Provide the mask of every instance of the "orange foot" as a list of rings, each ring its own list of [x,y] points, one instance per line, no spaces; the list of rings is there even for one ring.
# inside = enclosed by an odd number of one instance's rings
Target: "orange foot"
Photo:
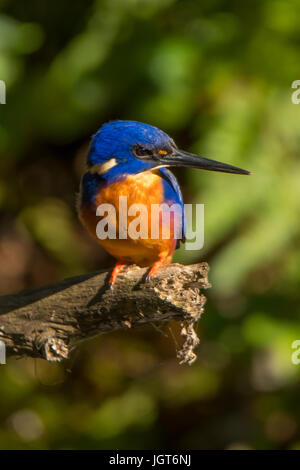
[[[118,260],[114,267],[111,275],[109,281],[110,289],[113,290],[116,279],[118,275],[123,269],[123,268],[129,264],[130,263],[123,262],[125,261]]]
[[[170,263],[170,260],[168,259],[162,258],[154,263],[148,273],[146,279],[146,281],[148,281],[156,275],[163,266]]]

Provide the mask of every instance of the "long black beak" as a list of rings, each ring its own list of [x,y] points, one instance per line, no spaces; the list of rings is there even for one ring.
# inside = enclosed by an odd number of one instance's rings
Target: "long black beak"
[[[249,171],[224,163],[203,157],[198,156],[187,152],[177,149],[173,154],[161,157],[160,162],[168,166],[176,166],[187,167],[206,170],[247,175],[251,174]]]

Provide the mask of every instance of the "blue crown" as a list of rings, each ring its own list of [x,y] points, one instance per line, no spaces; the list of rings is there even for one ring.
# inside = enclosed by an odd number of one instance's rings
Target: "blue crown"
[[[104,162],[111,158],[116,158],[119,162],[127,160],[130,156],[134,157],[133,150],[135,146],[139,145],[156,148],[162,148],[174,144],[172,140],[166,133],[154,126],[136,121],[115,120],[117,121],[111,121],[103,125],[93,137],[87,160],[88,165],[92,165]]]

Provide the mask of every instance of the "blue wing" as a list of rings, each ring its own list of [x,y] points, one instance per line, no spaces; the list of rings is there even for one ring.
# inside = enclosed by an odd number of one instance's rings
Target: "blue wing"
[[[164,191],[164,195],[165,199],[172,202],[172,203],[176,203],[180,205],[182,210],[182,230],[181,239],[178,240],[176,248],[179,248],[180,244],[180,240],[184,243],[185,241],[185,230],[186,226],[184,209],[184,205],[181,191],[178,183],[175,177],[171,171],[166,168],[159,169],[159,173],[162,177],[164,181],[163,183]]]

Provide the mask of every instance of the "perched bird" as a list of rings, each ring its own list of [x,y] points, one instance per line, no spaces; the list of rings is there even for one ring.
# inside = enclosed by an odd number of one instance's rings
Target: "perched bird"
[[[185,229],[183,200],[179,185],[175,177],[167,167],[186,167],[238,174],[249,174],[249,172],[233,166],[189,153],[178,149],[174,141],[164,132],[154,126],[139,122],[118,120],[105,123],[93,137],[87,157],[86,170],[81,181],[78,203],[78,211],[80,219],[90,233],[117,261],[110,278],[110,283],[112,287],[120,270],[127,264],[136,264],[143,267],[151,267],[148,277],[154,276],[161,266],[171,262],[174,252],[181,242],[185,241]],[[134,239],[120,235],[119,218],[119,199],[121,195],[127,197],[127,208],[136,203],[143,204],[148,209],[141,219],[149,228],[151,224],[151,205],[166,203],[168,207],[175,203],[178,210],[174,212],[168,239],[162,236],[163,217],[159,217],[159,232],[157,238],[152,237]],[[102,204],[110,204],[114,207],[116,212],[115,224],[116,238],[99,239],[96,233],[96,229],[99,218],[96,214],[97,207]],[[175,224],[176,218],[181,218],[181,234],[175,233]],[[128,218],[128,225],[133,217]]]

